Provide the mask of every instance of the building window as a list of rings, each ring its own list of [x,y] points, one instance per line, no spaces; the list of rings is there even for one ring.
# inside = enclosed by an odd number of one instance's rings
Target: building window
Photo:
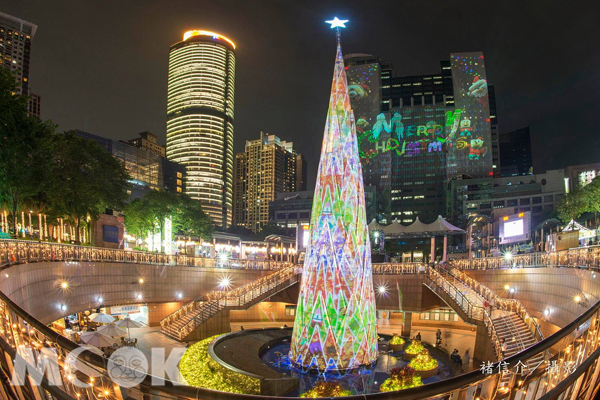
[[[288,216],[289,219],[297,219],[297,213],[289,213]]]
[[[520,205],[529,205],[530,203],[530,199],[528,198],[523,198],[521,199],[520,200]]]
[[[295,316],[296,314],[296,306],[294,305],[286,305],[285,308],[285,315],[288,316]]]
[[[180,193],[182,192],[182,188],[181,187],[177,187],[177,192]]]
[[[177,178],[182,178],[182,173],[181,172],[177,172],[177,174],[176,172]]]

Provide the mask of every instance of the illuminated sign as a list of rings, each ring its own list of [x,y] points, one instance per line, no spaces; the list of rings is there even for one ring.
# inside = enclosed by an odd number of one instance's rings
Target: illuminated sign
[[[593,181],[593,179],[597,176],[597,172],[594,170],[590,170],[592,171],[585,171],[578,174],[578,181],[580,186],[585,186]]]
[[[531,214],[529,211],[510,216],[504,216],[500,222],[499,232],[500,240],[500,244],[512,243],[526,241],[530,240],[531,235],[530,234]]]
[[[115,243],[119,243],[119,228],[116,226],[103,225],[103,238],[104,242]]]

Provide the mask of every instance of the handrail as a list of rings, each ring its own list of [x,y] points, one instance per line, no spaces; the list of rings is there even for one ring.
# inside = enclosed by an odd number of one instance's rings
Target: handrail
[[[218,312],[226,307],[244,307],[251,303],[258,298],[274,289],[278,289],[282,284],[286,284],[298,274],[298,269],[292,266],[281,269],[256,281],[247,284],[226,292],[220,291],[213,291],[208,293],[203,297],[207,300],[197,307],[197,314],[180,328],[178,332],[179,339],[182,340],[199,325],[203,323]],[[163,328],[172,322],[167,317],[161,321],[161,328]]]
[[[115,249],[56,243],[46,242],[38,242],[8,239],[0,239],[0,268],[24,263],[50,261],[83,262],[116,262],[140,264],[229,269],[276,270],[293,264],[294,263],[267,260],[261,261],[242,259],[231,259],[225,262],[214,258],[198,257],[183,255],[172,255],[131,250]]]

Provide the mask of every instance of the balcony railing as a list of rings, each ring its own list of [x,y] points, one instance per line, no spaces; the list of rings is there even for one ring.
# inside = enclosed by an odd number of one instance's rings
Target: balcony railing
[[[213,258],[195,257],[183,255],[169,255],[149,252],[102,248],[65,244],[12,240],[0,240],[0,267],[24,263],[52,261],[89,262],[112,262],[174,266],[210,268],[269,270],[276,270],[293,264],[288,262],[264,261],[259,261],[243,259],[232,259],[222,260]]]

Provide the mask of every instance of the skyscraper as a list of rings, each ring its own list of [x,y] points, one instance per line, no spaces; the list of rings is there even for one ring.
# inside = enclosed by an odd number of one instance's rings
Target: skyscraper
[[[380,61],[377,57],[366,54],[350,54],[345,57],[350,97],[355,114],[360,156],[362,162],[365,187],[375,189],[375,207],[366,210],[369,220],[376,217],[385,223],[395,219],[404,223],[412,223],[418,216],[421,221],[432,222],[446,210],[446,182],[458,174],[468,174],[474,177],[490,176],[493,163],[499,164],[497,138],[494,134],[497,130],[493,87],[488,89],[482,53],[451,54],[451,60],[441,61],[439,73],[410,76],[395,76],[391,65]]]
[[[235,51],[235,44],[229,39],[216,33],[198,30],[185,32],[182,41],[170,46],[168,86],[167,121],[167,159],[186,165],[186,194],[202,203],[203,210],[210,216],[216,225],[226,227],[232,224],[233,198],[233,160]]]
[[[18,94],[31,96],[28,106],[29,112],[33,115],[40,117],[40,96],[30,93],[30,75],[29,71],[31,58],[31,42],[38,27],[31,23],[13,16],[0,12],[0,64],[4,67],[14,72],[18,78]]]
[[[510,176],[528,175],[532,174],[532,153],[529,127],[525,127],[511,132],[501,134],[499,137],[501,176],[505,177]]]
[[[279,193],[295,191],[298,178],[297,164],[298,162],[297,155],[292,142],[281,141],[279,137],[261,132],[258,140],[246,141],[245,151],[236,155],[235,181],[235,225],[243,226],[255,232],[259,232],[269,221],[270,209],[270,204]]]

